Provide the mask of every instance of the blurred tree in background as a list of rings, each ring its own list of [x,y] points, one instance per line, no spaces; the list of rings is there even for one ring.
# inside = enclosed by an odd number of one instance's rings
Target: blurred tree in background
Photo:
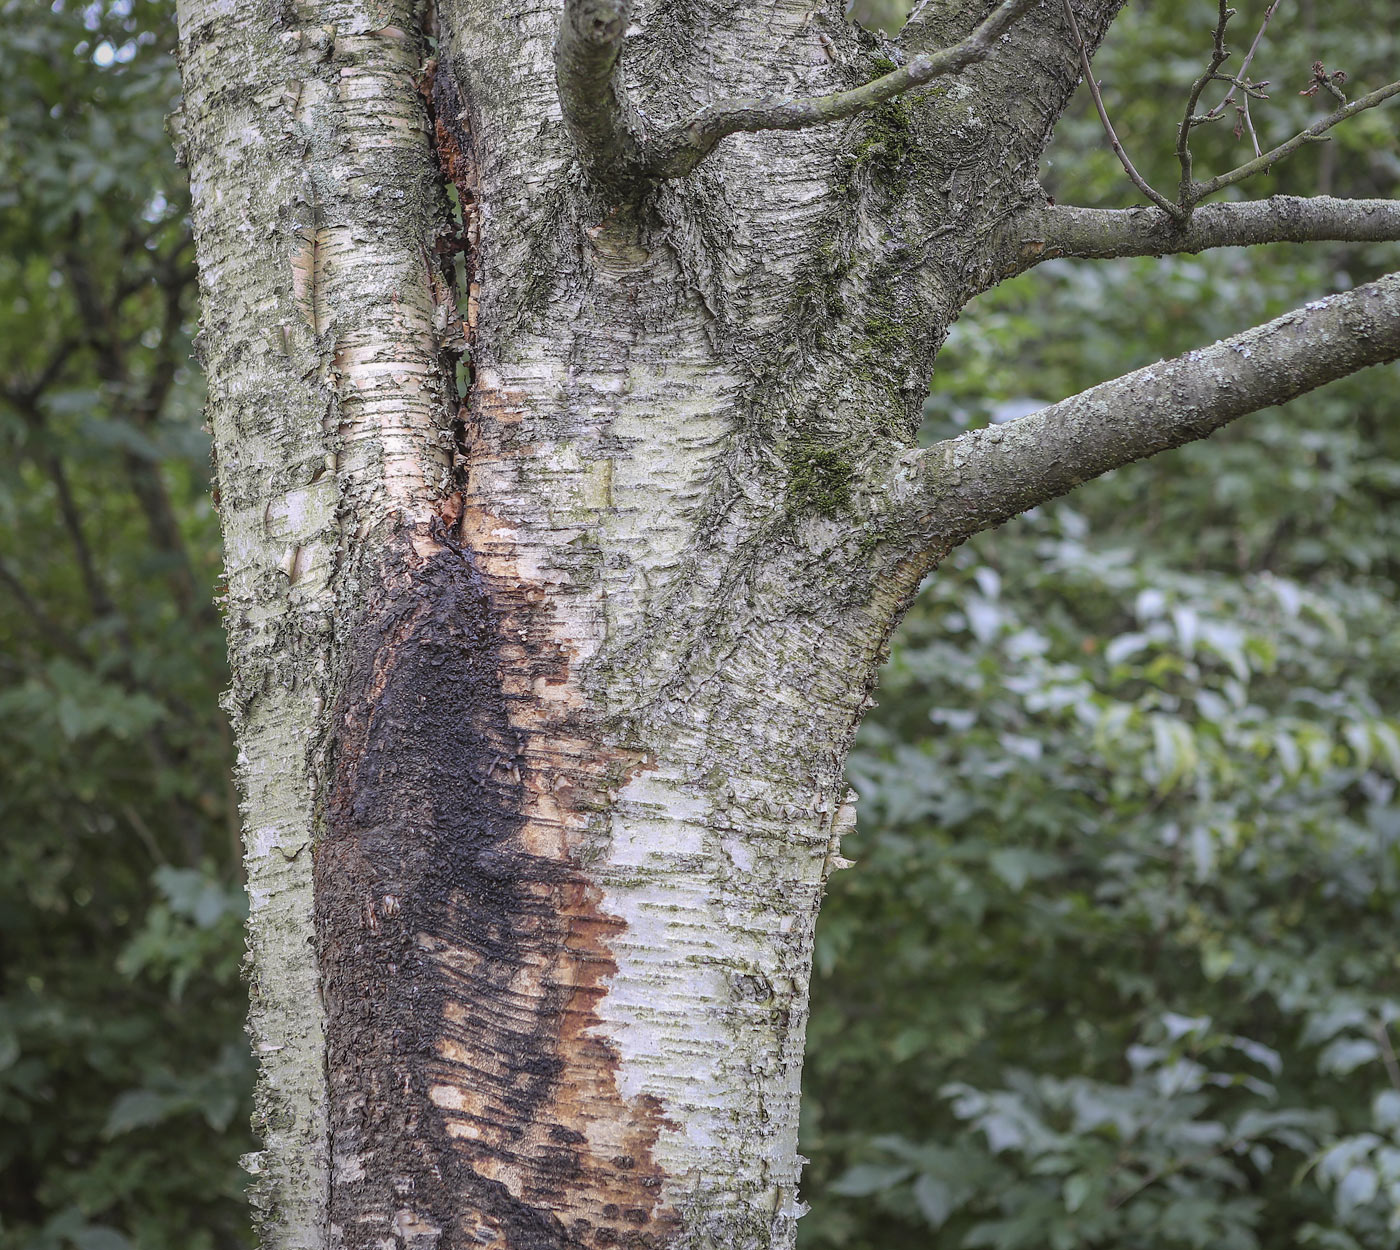
[[[959,550],[910,617],[852,769],[863,800],[854,871],[837,877],[821,925],[808,1077],[808,1246],[871,1250],[938,1247],[1387,1247],[1400,1245],[1400,1064],[1396,1061],[1400,707],[1400,443],[1392,370],[1374,371],[1092,486]],[[211,1250],[248,1244],[236,1157],[248,1147],[237,828],[218,693],[226,679],[213,600],[218,557],[197,377],[188,362],[194,291],[183,182],[161,128],[176,97],[167,3],[0,0],[0,1117],[0,1250]],[[1082,266],[1053,261],[985,298],[954,331],[926,412],[932,436],[984,424],[1292,307],[1303,292],[1343,287],[1397,265],[1396,250],[1315,247]],[[1208,47],[1212,4],[1142,6],[1121,19],[1097,65],[1115,121],[1140,168],[1168,184],[1174,114]],[[1268,136],[1316,114],[1299,94],[1314,58],[1369,80],[1400,59],[1380,0],[1282,4],[1253,71],[1276,82],[1251,119]],[[1272,190],[1391,196],[1400,168],[1395,113],[1377,109],[1273,175]],[[1050,177],[1068,201],[1108,205],[1132,202],[1092,114],[1083,107],[1062,125]],[[1203,163],[1237,149],[1230,116],[1200,141]],[[857,17],[894,26],[904,6],[871,2]],[[1250,0],[1233,39],[1246,43],[1266,6]]]
[[[1400,587],[1400,442],[1393,367],[1344,382],[1178,452],[1119,472],[957,551],[910,615],[850,770],[863,799],[853,872],[836,877],[821,919],[807,1082],[808,1247],[1180,1248],[1400,1246],[1400,982],[1395,934],[1400,927]],[[975,304],[941,356],[926,419],[938,438],[1009,416],[1285,309],[1303,292],[1343,288],[1397,266],[1395,248],[1276,248],[1191,259],[1047,265]],[[1136,6],[1121,18],[1095,65],[1116,127],[1140,170],[1168,186],[1182,91],[1209,45],[1212,4]],[[1274,83],[1251,117],[1266,144],[1303,118],[1312,60],[1379,82],[1399,59],[1382,4],[1282,4],[1251,72]],[[1365,126],[1276,171],[1268,191],[1393,196],[1400,164],[1396,113],[1374,112]],[[1058,133],[1047,185],[1067,202],[1121,207],[1133,195],[1084,99]],[[1209,134],[1215,169],[1239,146],[1230,115]],[[1242,3],[1232,43],[1247,48],[1267,5]],[[871,22],[899,20],[889,4]]]
[[[188,362],[195,290],[183,173],[175,167],[162,122],[177,95],[172,5],[140,0],[85,4],[7,0],[0,7],[0,763],[0,1240],[3,1250],[210,1250],[247,1244],[236,1156],[247,1147],[245,992],[238,979],[243,906],[236,865],[237,815],[228,779],[229,737],[216,700],[224,681],[222,633],[213,603],[218,531],[208,499],[208,439],[199,431],[200,381]]]

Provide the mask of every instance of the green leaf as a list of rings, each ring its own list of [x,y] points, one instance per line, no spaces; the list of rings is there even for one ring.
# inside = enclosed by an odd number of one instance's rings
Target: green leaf
[[[1372,1120],[1376,1127],[1383,1131],[1392,1132],[1400,1127],[1400,1091],[1393,1089],[1385,1089],[1376,1094],[1372,1101]]]
[[[178,1103],[174,1102],[166,1095],[145,1089],[129,1090],[117,1098],[110,1109],[103,1128],[103,1135],[110,1139],[131,1131],[159,1123],[178,1110]]]
[[[832,1186],[833,1193],[851,1197],[863,1197],[888,1190],[908,1179],[914,1169],[904,1165],[860,1164],[847,1170]]]
[[[955,1208],[951,1186],[942,1179],[926,1173],[917,1177],[912,1188],[913,1197],[920,1212],[929,1226],[935,1230],[942,1227]]]
[[[1092,1190],[1092,1180],[1083,1174],[1076,1174],[1066,1179],[1062,1188],[1062,1194],[1066,1210],[1072,1214],[1079,1210]]]
[[[1330,1043],[1319,1056],[1318,1065],[1320,1070],[1338,1075],[1345,1075],[1365,1064],[1378,1060],[1380,1052],[1377,1044],[1369,1039],[1339,1038]]]
[[[1014,893],[1019,893],[1031,877],[1039,859],[1034,853],[1015,848],[999,848],[990,854],[989,863],[992,870],[1008,887]]]
[[[1375,1170],[1366,1166],[1358,1166],[1349,1170],[1338,1184],[1336,1194],[1337,1205],[1339,1214],[1344,1221],[1348,1218],[1359,1208],[1373,1201],[1378,1192],[1379,1185]]]

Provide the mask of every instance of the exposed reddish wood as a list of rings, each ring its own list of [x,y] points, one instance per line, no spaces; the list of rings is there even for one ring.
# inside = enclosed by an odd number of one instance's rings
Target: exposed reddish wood
[[[608,946],[622,923],[600,909],[600,892],[575,863],[580,837],[611,786],[638,765],[591,742],[548,590],[521,577],[497,535],[484,561],[440,530],[392,545],[399,562],[376,577],[382,589],[362,624],[337,722],[337,755],[325,837],[316,852],[318,929],[327,999],[335,1166],[331,1211],[347,1250],[370,1250],[393,1228],[416,1232],[439,1250],[461,1247],[661,1246],[677,1221],[660,1204],[661,1176],[649,1157],[665,1117],[653,1099],[625,1100],[617,1090],[617,1054],[598,1034],[597,1007],[616,968]],[[494,523],[468,508],[462,529],[468,543],[484,542]]]

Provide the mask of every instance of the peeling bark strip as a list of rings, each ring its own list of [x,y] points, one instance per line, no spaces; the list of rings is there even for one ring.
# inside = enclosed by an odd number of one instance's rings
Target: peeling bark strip
[[[465,551],[447,540],[425,559],[420,540],[395,542],[359,629],[341,711],[326,839],[316,849],[316,901],[328,1019],[333,1156],[332,1245],[378,1247],[391,1229],[408,1245],[540,1247],[661,1244],[675,1217],[660,1210],[660,1179],[648,1155],[659,1127],[654,1099],[627,1104],[616,1091],[616,1052],[592,1034],[603,980],[617,971],[606,942],[622,925],[599,910],[599,892],[571,862],[571,830],[587,797],[596,798],[600,768],[572,742],[546,743],[515,726],[501,682],[501,624]],[[566,661],[554,650],[510,663],[516,680],[560,685],[569,681]],[[508,618],[514,632],[531,632],[518,613]]]

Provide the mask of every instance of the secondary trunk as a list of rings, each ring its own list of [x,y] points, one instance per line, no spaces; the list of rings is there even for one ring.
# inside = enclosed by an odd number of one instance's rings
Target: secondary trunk
[[[251,1160],[267,1247],[789,1247],[800,1210],[795,1128],[812,939],[820,895],[853,816],[841,768],[890,631],[932,558],[908,552],[855,482],[882,446],[910,439],[932,353],[960,302],[1008,261],[979,254],[989,223],[1022,185],[1004,176],[1013,139],[1030,155],[1049,127],[1042,111],[1024,139],[985,120],[1026,86],[983,74],[984,113],[932,96],[918,117],[902,103],[831,132],[735,137],[693,176],[616,210],[579,182],[548,59],[559,13],[483,0],[445,0],[433,52],[409,2],[181,0],[185,152],[191,167],[205,306],[202,336],[227,547],[232,693],[247,820],[253,1007],[263,1151]],[[767,89],[809,92],[862,81],[879,68],[840,13],[804,3],[676,11],[627,53],[638,98],[663,117],[751,88],[753,47],[790,50],[767,68]],[[961,140],[936,157],[912,144],[914,122]],[[1055,64],[1034,97],[1069,93],[1073,65]]]

